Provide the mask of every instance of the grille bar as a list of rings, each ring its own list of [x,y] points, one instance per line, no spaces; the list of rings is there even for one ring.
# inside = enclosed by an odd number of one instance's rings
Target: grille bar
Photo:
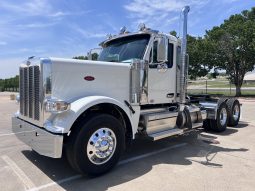
[[[33,92],[34,88],[33,90],[34,86],[33,73],[33,68],[31,67],[29,67],[28,82],[28,93],[29,103],[28,101],[29,105],[28,103],[29,118],[33,118],[34,112],[33,113],[34,103],[34,90]]]
[[[24,106],[25,108],[24,103],[24,68],[21,67],[20,70],[20,79],[19,81],[20,85],[19,83],[20,91],[20,112],[23,116],[24,114]]]
[[[20,67],[20,111],[21,115],[25,116],[34,120],[40,121],[40,70],[39,66],[35,65],[32,66],[22,67]]]
[[[28,68],[24,68],[24,115],[27,116],[28,116],[28,98],[29,100],[28,93]]]
[[[40,120],[40,92],[40,71],[39,66],[35,66],[34,69],[34,119],[36,120]]]

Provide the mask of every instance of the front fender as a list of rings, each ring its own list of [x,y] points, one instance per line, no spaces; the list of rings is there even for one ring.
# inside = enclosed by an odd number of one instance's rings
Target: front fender
[[[134,107],[133,109],[135,110],[135,114],[132,114],[132,113],[128,107],[123,103],[125,102],[122,103],[115,99],[109,97],[101,96],[89,96],[77,100],[71,103],[71,105],[70,110],[67,111],[60,114],[55,114],[55,115],[51,117],[50,123],[51,125],[46,126],[47,129],[56,133],[68,133],[76,119],[84,112],[92,106],[104,103],[108,103],[116,105],[122,109],[125,112],[129,119],[132,126],[133,134],[134,135],[137,129],[140,112],[140,107]]]

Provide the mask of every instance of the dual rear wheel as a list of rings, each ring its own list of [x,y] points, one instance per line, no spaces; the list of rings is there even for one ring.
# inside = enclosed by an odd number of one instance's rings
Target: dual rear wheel
[[[227,126],[233,126],[231,127],[237,126],[240,118],[240,104],[238,100],[234,98],[232,98],[225,101],[224,99],[220,99],[218,102],[218,107],[216,117],[216,119],[208,119],[204,121],[204,125],[203,125],[206,130],[210,130],[218,132],[222,132],[226,130]]]
[[[233,126],[237,126],[240,118],[241,110],[239,101],[236,99],[230,99],[227,101],[228,109],[229,117],[228,122],[228,126],[235,127]]]

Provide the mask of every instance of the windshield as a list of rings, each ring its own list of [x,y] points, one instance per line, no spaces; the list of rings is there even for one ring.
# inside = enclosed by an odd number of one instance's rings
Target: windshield
[[[99,56],[98,60],[100,61],[117,62],[130,62],[134,59],[143,59],[143,56],[145,52],[150,36],[151,35],[145,34],[142,35],[130,36],[117,39],[111,41],[107,43],[106,44]]]

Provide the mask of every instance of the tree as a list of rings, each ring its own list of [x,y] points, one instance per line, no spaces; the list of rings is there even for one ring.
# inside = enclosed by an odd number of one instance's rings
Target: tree
[[[73,59],[86,60],[87,60],[90,58],[87,56],[76,56],[74,57],[73,58]],[[99,55],[96,53],[92,53],[91,58],[90,59],[94,60],[98,60],[97,59]]]
[[[241,96],[241,87],[243,83],[243,79],[245,74],[249,71],[254,70],[255,58],[255,7],[250,10],[252,11],[245,10],[240,14],[232,15],[229,19],[224,21],[225,22],[218,27],[214,27],[211,31],[206,31],[205,39],[209,41],[212,47],[214,47],[212,50],[213,56],[212,54],[211,60],[213,61],[213,65],[218,67],[218,68],[226,70],[226,74],[229,75],[230,80],[235,83],[236,89],[236,96]]]
[[[187,52],[189,55],[189,71],[188,71],[190,80],[191,79],[195,79],[198,77],[206,76],[208,73],[212,68],[211,64],[209,62],[211,55],[211,49],[213,48],[209,42],[204,39],[200,37],[194,37],[190,35],[188,35],[187,38]],[[175,31],[170,31],[169,33],[174,36],[177,37],[177,32]]]
[[[169,34],[174,36],[177,37],[177,32],[173,30],[173,31],[168,32],[171,33]]]
[[[74,57],[73,58],[73,59],[86,60],[88,60],[88,57],[86,56],[76,56]]]
[[[15,77],[6,79],[0,79],[0,91],[6,91],[4,90],[12,88],[12,90],[17,90],[17,89],[19,86],[19,77],[17,74]]]
[[[92,53],[92,60],[97,60],[99,55],[99,54],[96,53]]]
[[[212,55],[211,51],[213,48],[211,44],[207,40],[200,37],[195,37],[188,35],[187,40],[187,52],[189,55],[189,71],[188,71],[190,79],[195,79],[198,77],[206,76],[213,67],[211,63],[210,62],[211,55]]]

